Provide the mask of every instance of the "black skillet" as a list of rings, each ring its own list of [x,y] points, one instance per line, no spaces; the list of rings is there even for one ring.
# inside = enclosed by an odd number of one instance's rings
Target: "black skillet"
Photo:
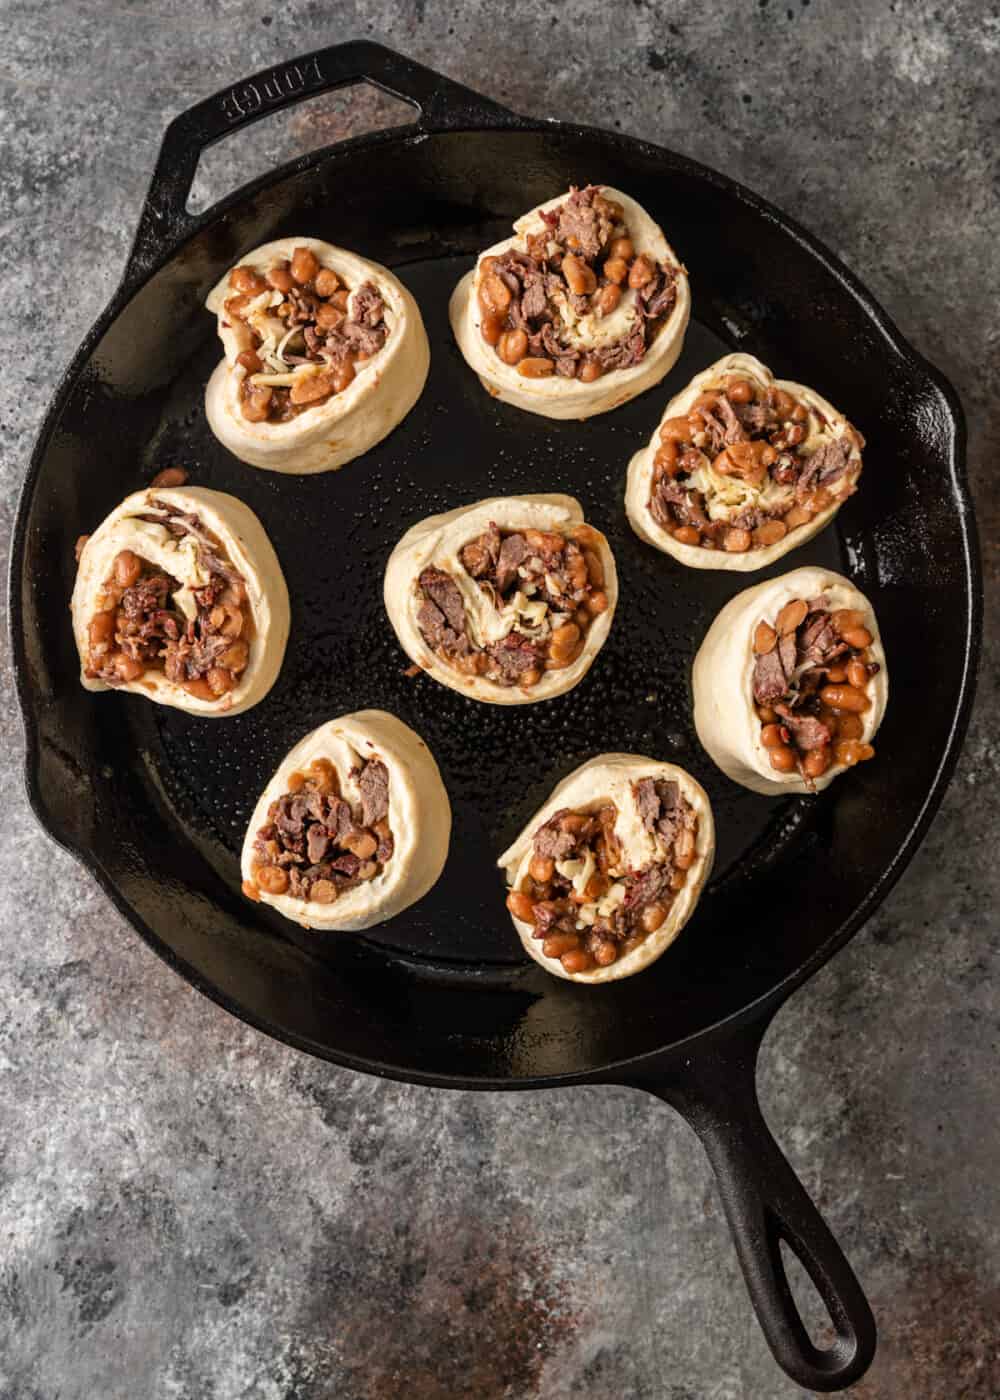
[[[777,1361],[799,1384],[821,1392],[846,1387],[869,1366],[876,1342],[872,1314],[849,1265],[764,1124],[755,1094],[755,1059],[765,1029],[785,998],[841,947],[890,890],[927,828],[955,762],[972,698],[982,602],[976,540],[963,466],[964,425],[954,390],[904,340],[859,283],[804,230],[734,182],[665,149],[605,131],[523,118],[384,48],[352,42],[263,73],[181,114],[168,129],[123,284],[77,354],[54,400],[28,472],[15,528],[10,603],[30,802],[47,831],[81,860],[148,943],[189,981],[246,1021],[304,1050],[358,1070],[438,1086],[492,1090],[606,1082],[643,1087],[680,1110],[699,1134],[713,1163],[754,1305]],[[653,428],[667,396],[718,354],[737,347],[759,355],[779,374],[817,385],[869,438],[863,484],[831,529],[770,572],[813,561],[844,569],[875,602],[891,663],[892,698],[875,758],[815,799],[764,800],[732,785],[710,765],[693,735],[687,668],[718,606],[756,578],[690,571],[637,542],[621,505],[627,459]],[[681,361],[664,384],[628,406],[587,423],[551,423],[492,401],[460,360],[446,322],[447,295],[478,249],[507,234],[512,218],[569,183],[609,182],[632,193],[661,223],[690,270],[695,314]],[[245,249],[295,232],[327,238],[396,267],[419,300],[434,350],[430,379],[419,405],[387,441],[339,474],[284,478],[241,465],[215,442],[204,420],[202,388],[220,352],[202,297]],[[229,721],[203,721],[126,696],[82,691],[68,616],[75,539],[165,464],[188,464],[195,482],[238,493],[261,517],[284,564],[293,603],[293,633],[281,678],[264,704]],[[515,711],[473,704],[423,677],[412,680],[381,608],[381,572],[392,544],[419,517],[493,493],[570,490],[613,544],[623,582],[616,626],[592,673],[567,697]],[[687,932],[643,975],[600,989],[553,979],[521,955],[493,861],[559,778],[586,757],[612,749],[680,761],[709,788],[720,838],[716,874]],[[338,713],[375,704],[415,725],[439,759],[454,807],[455,835],[445,875],[422,903],[365,937],[308,935],[241,897],[237,850],[256,796],[281,756],[309,728]],[[228,133],[312,94],[365,79],[415,105],[415,123],[302,157],[194,218],[184,206],[201,150]],[[781,1263],[781,1240],[800,1257],[829,1309],[837,1340],[817,1350],[801,1322]]]

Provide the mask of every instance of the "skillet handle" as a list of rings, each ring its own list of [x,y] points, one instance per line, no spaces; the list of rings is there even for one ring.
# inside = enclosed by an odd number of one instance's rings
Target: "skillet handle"
[[[870,1306],[846,1257],[768,1129],[756,1095],[756,1060],[768,1017],[690,1059],[668,1079],[631,1080],[634,1086],[646,1089],[675,1107],[697,1132],[712,1164],[753,1307],[776,1361],[795,1382],[813,1392],[836,1391],[850,1386],[869,1368],[876,1348],[876,1327]],[[800,1318],[787,1278],[779,1247],[782,1241],[792,1249],[809,1275],[830,1314],[837,1338],[828,1349],[817,1349]]]
[[[220,139],[256,121],[312,97],[364,80],[416,107],[412,129],[415,134],[474,126],[483,127],[517,126],[523,120],[499,104],[386,47],[370,41],[354,41],[325,48],[258,73],[206,99],[173,119],[165,133],[128,263],[127,279],[139,281],[166,247],[189,233],[200,220],[187,212],[186,203],[202,151]]]

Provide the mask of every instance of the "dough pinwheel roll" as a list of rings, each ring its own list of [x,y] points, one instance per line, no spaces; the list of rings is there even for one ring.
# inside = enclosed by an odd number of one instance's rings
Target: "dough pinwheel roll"
[[[335,469],[354,459],[385,437],[406,415],[420,396],[429,368],[429,345],[416,301],[389,269],[315,238],[277,239],[248,253],[211,291],[205,305],[218,319],[218,331],[225,353],[206,388],[206,415],[216,437],[241,460],[255,466],[284,473],[307,474]]]
[[[693,669],[694,719],[700,741],[718,766],[735,781],[756,792],[772,795],[819,791],[847,768],[874,757],[872,741],[882,720],[888,697],[888,672],[876,617],[870,601],[846,578],[820,567],[804,567],[741,592],[718,613],[696,656]]]
[[[493,498],[420,521],[402,537],[389,559],[384,582],[385,607],[401,644],[413,661],[441,683],[474,699],[505,705],[527,704],[562,694],[582,680],[608,635],[619,592],[615,563],[605,535],[584,522],[583,511],[576,499],[559,493]]]
[[[463,356],[490,393],[518,407],[553,419],[584,418],[618,407],[664,378],[679,356],[690,313],[688,276],[656,223],[636,201],[614,188],[590,185],[553,198],[515,221],[513,237],[487,249],[457,286],[450,301],[451,324]]]
[[[861,471],[863,438],[831,404],[805,385],[774,379],[769,369],[753,356],[739,353],[726,356],[695,377],[668,405],[652,440],[630,460],[625,504],[631,526],[642,539],[691,567],[748,571],[764,567],[819,533],[856,488]]]
[[[259,520],[246,505],[231,495],[201,487],[153,488],[129,495],[82,544],[71,606],[74,633],[81,664],[81,682],[88,690],[120,689],[202,716],[231,716],[256,704],[268,693],[280,670],[290,627],[287,587],[276,554]]]
[[[418,735],[394,715],[380,710],[363,710],[328,721],[303,738],[283,760],[258,801],[247,830],[241,860],[244,894],[274,907],[281,915],[309,929],[356,931],[384,922],[420,899],[437,881],[447,856],[452,816],[447,793],[433,755]]]
[[[672,764],[636,755],[606,754],[591,759],[563,780],[497,863],[505,870],[508,887],[507,906],[526,951],[552,974],[583,983],[607,982],[630,976],[656,960],[676,938],[693,913],[711,871],[715,847],[713,815],[706,792],[685,770]]]

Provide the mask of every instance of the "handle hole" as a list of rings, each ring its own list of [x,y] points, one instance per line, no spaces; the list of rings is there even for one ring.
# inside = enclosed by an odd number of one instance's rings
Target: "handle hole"
[[[361,83],[306,99],[288,109],[269,114],[202,151],[187,201],[187,212],[195,216],[246,183],[299,156],[357,135],[412,123],[418,110],[412,103],[389,94],[369,82]]]
[[[785,1238],[780,1238],[779,1245],[782,1265],[796,1309],[813,1346],[820,1352],[830,1351],[838,1340],[834,1320],[808,1269],[793,1248]]]

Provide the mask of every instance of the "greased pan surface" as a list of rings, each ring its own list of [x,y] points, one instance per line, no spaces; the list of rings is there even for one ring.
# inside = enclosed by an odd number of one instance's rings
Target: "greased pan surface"
[[[176,248],[165,242],[147,280],[128,281],[62,383],[25,487],[15,540],[11,617],[29,743],[28,779],[35,808],[48,829],[90,865],[140,931],[191,980],[258,1025],[328,1057],[422,1079],[521,1082],[597,1073],[684,1040],[764,997],[833,949],[895,876],[938,795],[966,713],[978,604],[972,527],[959,461],[962,431],[953,395],[836,267],[774,212],[721,177],[663,150],[594,130],[516,124],[497,130],[386,133],[331,150],[265,180],[195,222]],[[694,737],[687,670],[701,636],[741,580],[688,571],[634,538],[621,502],[626,466],[671,394],[699,368],[735,346],[755,352],[778,373],[818,385],[868,436],[863,485],[830,529],[778,567],[817,561],[849,574],[874,601],[892,661],[896,698],[880,734],[878,757],[816,799],[769,800],[736,790],[707,760]],[[261,517],[280,556],[292,598],[292,631],[283,673],[265,702],[219,728],[122,695],[89,696],[79,687],[67,610],[75,539],[161,466],[186,464],[194,483],[236,493]],[[663,385],[615,412],[585,424],[545,422],[493,401],[463,364],[447,327],[447,295],[477,250],[500,237],[522,209],[575,181],[626,187],[662,224],[690,270],[695,313],[683,356]],[[390,264],[418,299],[432,343],[431,377],[419,405],[386,441],[339,473],[289,480],[243,466],[214,440],[203,416],[203,387],[219,352],[203,295],[245,248],[303,230]],[[570,695],[511,713],[470,703],[406,669],[381,605],[381,572],[394,541],[420,517],[491,493],[570,491],[611,541],[622,575],[619,617],[595,668]],[[680,761],[709,789],[720,839],[716,872],[695,919],[670,954],[640,977],[591,993],[565,986],[524,961],[505,909],[494,858],[555,782],[587,756],[612,748]],[[418,905],[366,938],[302,935],[240,897],[237,850],[258,790],[287,748],[325,717],[369,705],[393,710],[425,738],[441,765],[456,815],[451,859],[436,889]]]

